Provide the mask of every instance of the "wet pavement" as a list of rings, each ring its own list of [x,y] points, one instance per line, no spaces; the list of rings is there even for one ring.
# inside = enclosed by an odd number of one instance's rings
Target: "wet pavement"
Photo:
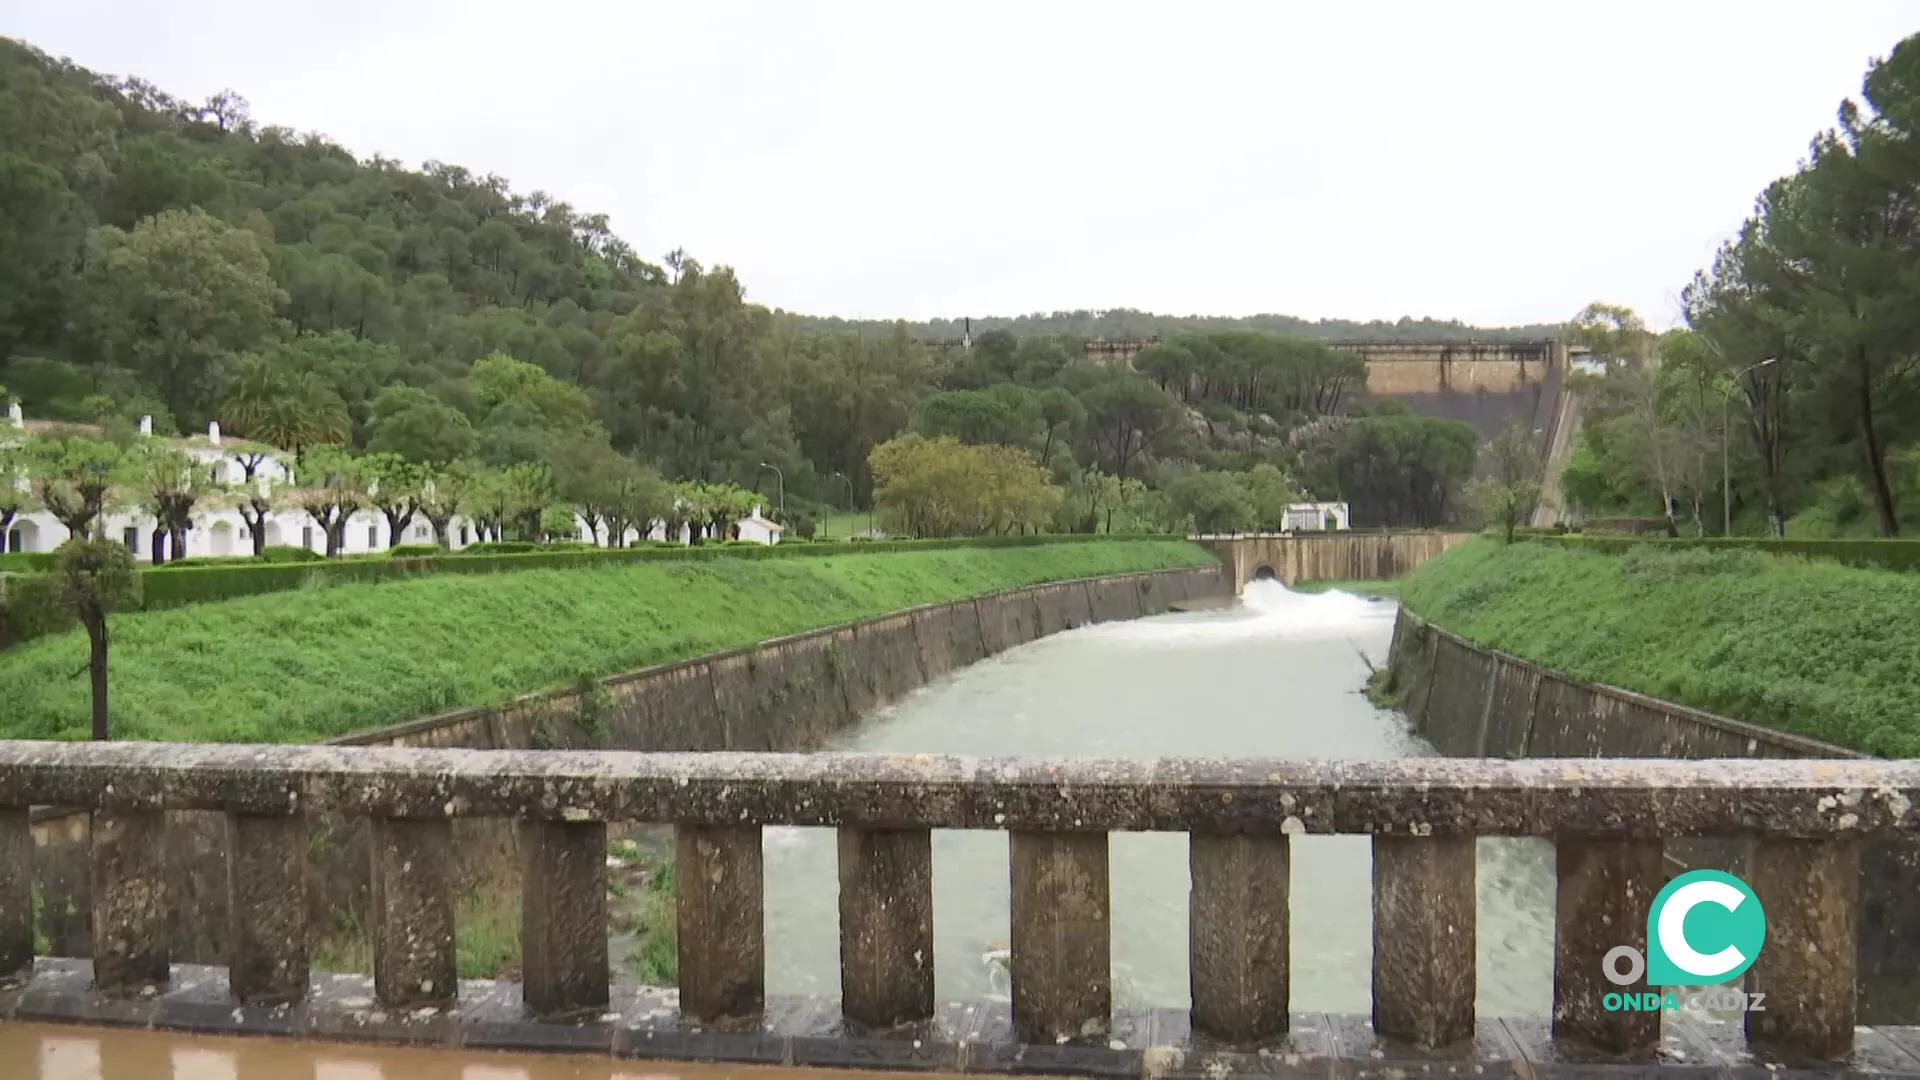
[[[846,1073],[822,1069],[796,1069],[511,1055],[211,1037],[166,1033],[8,1023],[0,1025],[0,1076],[10,1080],[729,1080],[837,1080],[854,1077],[881,1080],[900,1075],[874,1072]]]

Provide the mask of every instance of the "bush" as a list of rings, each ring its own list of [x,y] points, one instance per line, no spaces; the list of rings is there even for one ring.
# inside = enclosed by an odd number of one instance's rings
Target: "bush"
[[[50,573],[0,573],[0,647],[42,636],[61,632],[76,625],[77,621],[62,602],[58,580]]]
[[[303,563],[324,562],[326,557],[305,547],[276,545],[264,547],[259,561],[270,564]]]
[[[538,546],[536,550],[545,551],[567,551],[598,550],[598,545],[587,541],[579,540],[562,540],[558,541],[552,541]]]
[[[535,551],[539,545],[524,541],[484,541],[463,547],[457,554],[466,555],[517,554]]]
[[[43,571],[51,568],[53,557],[51,553],[33,552],[35,553],[16,553],[0,554],[0,572],[25,573]]]
[[[249,555],[244,556],[201,556],[172,560],[162,565],[169,567],[176,566],[213,566],[236,565],[258,565],[263,561]]]
[[[768,546],[755,541],[733,539],[720,542],[719,546],[732,548],[741,547],[761,547]]]
[[[438,544],[402,544],[389,549],[385,554],[390,558],[409,558],[437,556],[447,553]]]

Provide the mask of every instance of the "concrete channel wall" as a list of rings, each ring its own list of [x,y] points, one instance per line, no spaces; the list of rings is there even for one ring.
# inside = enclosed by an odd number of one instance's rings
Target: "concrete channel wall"
[[[1389,664],[1395,692],[1415,730],[1450,758],[1539,758],[1802,759],[1867,759],[1869,755],[1809,738],[1683,706],[1624,689],[1580,680],[1451,634],[1402,608],[1397,616]],[[1920,912],[1909,899],[1920,892],[1920,842],[1876,841],[1862,847],[1858,919],[1859,943],[1857,966],[1862,1023],[1918,1023],[1920,1017]],[[1708,866],[1739,874],[1747,853],[1740,843],[1710,839],[1669,840],[1665,851],[1674,870]]]
[[[800,751],[816,749],[878,707],[978,660],[1057,632],[1091,624],[1161,614],[1188,604],[1199,606],[1233,595],[1233,583],[1219,566],[1062,582],[930,606],[769,641],[748,648],[617,675],[596,684],[523,697],[503,705],[459,710],[331,741],[339,745],[485,749],[612,749],[640,751]],[[179,908],[175,958],[194,963],[222,963],[227,929],[226,823],[222,815],[180,810],[169,814],[168,863]],[[53,956],[90,955],[87,813],[43,811],[34,820],[35,868],[44,925]],[[314,814],[309,824],[308,926],[318,939],[347,921],[364,927],[370,898],[367,819]],[[458,887],[517,887],[520,869],[518,836],[500,820],[462,819],[455,822]]]

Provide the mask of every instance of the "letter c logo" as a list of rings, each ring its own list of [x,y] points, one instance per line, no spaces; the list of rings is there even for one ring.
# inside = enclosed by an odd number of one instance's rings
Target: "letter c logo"
[[[1751,966],[1765,938],[1765,917],[1756,894],[1738,878],[1720,872],[1703,870],[1681,875],[1668,884],[1655,899],[1649,914],[1648,936],[1649,946],[1648,983],[1653,986],[1692,985],[1724,982],[1737,976]]]

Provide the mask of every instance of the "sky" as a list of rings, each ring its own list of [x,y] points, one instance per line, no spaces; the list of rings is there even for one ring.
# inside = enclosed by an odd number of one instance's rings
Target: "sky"
[[[0,0],[0,31],[101,72],[141,75],[181,98],[237,89],[258,122],[323,133],[359,155],[454,163],[610,216],[615,231],[649,259],[681,247],[705,264],[733,265],[755,302],[813,314],[916,319],[1127,307],[1173,314],[1285,313],[1310,318],[1448,317],[1486,326],[1562,321],[1592,300],[1628,304],[1658,327],[1678,319],[1680,290],[1748,214],[1762,187],[1793,168],[1875,58],[1920,26],[1920,0],[1580,2],[1265,2],[740,0],[665,4],[632,0],[335,0],[324,7],[245,0]]]

